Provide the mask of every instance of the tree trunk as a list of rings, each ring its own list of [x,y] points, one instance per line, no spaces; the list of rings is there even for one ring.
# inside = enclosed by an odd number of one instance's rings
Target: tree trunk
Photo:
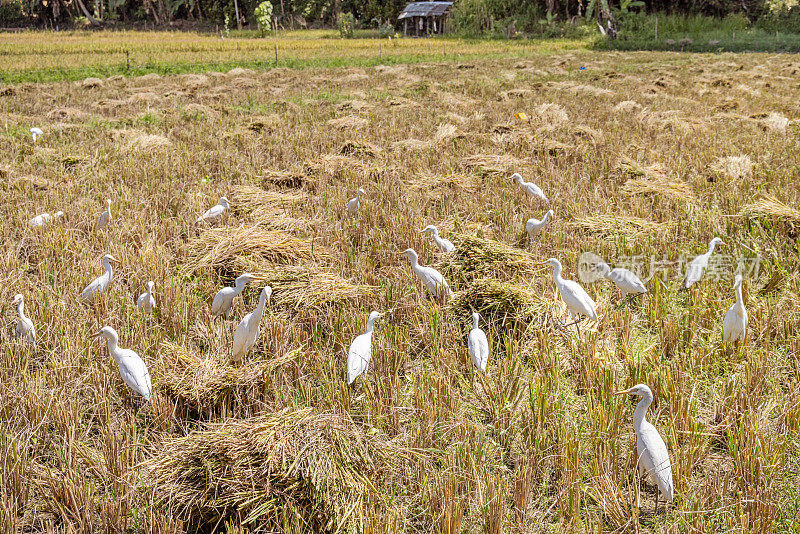
[[[77,0],[77,3],[81,11],[84,15],[89,20],[91,24],[97,26],[101,26],[101,23],[94,17],[91,14],[87,9],[85,5],[82,0]]]
[[[234,0],[235,10],[235,14],[237,22],[237,26],[238,30],[241,30],[242,28],[241,20],[239,10],[238,4],[238,0]]]
[[[599,0],[600,6],[600,10],[602,17],[606,21],[606,25],[607,35],[610,40],[616,39],[618,31],[617,24],[612,11],[607,0]]]

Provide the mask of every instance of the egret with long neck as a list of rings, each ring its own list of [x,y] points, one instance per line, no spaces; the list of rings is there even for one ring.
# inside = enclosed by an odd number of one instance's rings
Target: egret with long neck
[[[646,420],[646,414],[653,400],[653,394],[649,387],[643,384],[639,384],[629,389],[617,392],[616,395],[635,395],[641,397],[634,411],[633,424],[636,435],[637,453],[637,470],[646,477],[650,477],[657,485],[661,494],[669,503],[673,498],[674,490],[672,476],[671,464],[667,447],[656,428]],[[658,495],[654,506],[658,507]]]
[[[117,333],[111,326],[106,326],[90,337],[103,337],[107,342],[108,352],[118,365],[120,375],[126,384],[138,394],[142,396],[147,402],[150,398],[152,393],[152,388],[150,375],[146,365],[139,355],[134,350],[120,348],[118,344],[119,338]]]
[[[413,249],[409,248],[401,253],[409,258],[411,264],[412,270],[430,292],[437,297],[447,297],[448,299],[453,297],[453,292],[451,291],[447,282],[442,274],[434,268],[420,265],[418,259],[418,255]]]
[[[736,296],[736,301],[726,313],[723,322],[723,341],[726,343],[736,342],[745,340],[748,321],[748,314],[743,301],[742,286],[743,279],[741,275],[736,275],[734,285]]]
[[[511,177],[512,180],[516,181],[526,194],[530,197],[536,197],[546,203],[548,199],[541,188],[537,185],[532,182],[526,182],[519,173],[514,173]]]
[[[355,197],[349,200],[347,204],[347,212],[348,216],[352,217],[356,216],[360,206],[360,196],[366,194],[362,188],[359,188]]]
[[[549,210],[545,214],[541,220],[530,218],[526,223],[526,231],[530,238],[533,239],[538,236],[543,228],[554,214],[553,210]]]
[[[440,237],[439,232],[437,227],[433,225],[429,225],[420,232],[422,233],[430,233],[434,241],[442,253],[449,253],[454,251],[455,247],[452,242],[446,239]]]
[[[98,217],[96,225],[96,229],[102,229],[106,227],[111,223],[112,219],[111,206],[112,202],[111,199],[106,199],[106,210],[101,213]]]
[[[605,278],[613,282],[619,290],[623,299],[630,295],[637,295],[647,293],[647,289],[643,282],[630,270],[623,268],[617,268],[611,269],[606,263],[602,262],[597,264],[596,270]]]
[[[347,373],[348,385],[350,385],[361,375],[367,371],[371,360],[372,348],[372,339],[375,322],[384,315],[376,311],[372,311],[369,316],[365,332],[354,339],[349,348],[347,362]]]
[[[473,325],[468,337],[468,351],[472,361],[476,368],[485,374],[490,352],[487,337],[485,333],[479,326],[480,315],[477,311],[472,313]]]
[[[688,289],[702,278],[703,274],[709,263],[710,258],[714,251],[716,246],[725,244],[721,238],[715,236],[709,243],[707,252],[696,257],[690,262],[687,268],[685,283],[685,288]]]
[[[266,286],[260,293],[259,301],[257,307],[250,313],[245,316],[237,327],[234,335],[232,357],[236,361],[241,360],[248,352],[254,348],[259,336],[261,322],[266,303],[270,299],[272,292],[271,286]]]
[[[106,291],[113,280],[114,271],[111,263],[121,263],[115,258],[111,254],[107,254],[102,257],[103,272],[100,276],[93,280],[81,293],[81,299],[83,302],[87,302],[97,299],[102,292]]]
[[[232,308],[235,298],[241,294],[247,283],[253,280],[254,276],[249,273],[245,273],[236,278],[233,287],[225,287],[219,290],[214,297],[211,308],[211,314],[216,317],[224,315],[229,319],[232,312]]]
[[[561,274],[563,269],[560,261],[555,258],[551,258],[542,263],[548,263],[552,268],[552,278],[571,315],[573,322],[568,325],[575,324],[580,336],[580,332],[577,324],[586,318],[597,321],[598,317],[596,309],[596,304],[584,289],[577,283],[571,280],[564,279]]]
[[[18,319],[15,330],[15,337],[18,339],[24,339],[32,344],[34,351],[36,351],[36,338],[35,329],[32,320],[25,315],[24,306],[24,296],[18,293],[14,298],[13,303],[16,307]]]
[[[154,285],[154,281],[148,281],[147,288],[146,292],[140,295],[137,300],[137,306],[146,314],[152,313],[155,309],[155,300],[152,292]]]

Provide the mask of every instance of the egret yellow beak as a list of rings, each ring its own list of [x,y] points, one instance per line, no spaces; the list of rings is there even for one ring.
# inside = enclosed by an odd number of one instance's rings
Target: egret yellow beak
[[[616,395],[620,395],[631,394],[632,390],[633,389],[629,389],[627,390],[619,391],[614,394]]]
[[[90,336],[89,337],[93,339],[98,337],[101,335],[102,331],[97,331],[97,332],[90,334]]]

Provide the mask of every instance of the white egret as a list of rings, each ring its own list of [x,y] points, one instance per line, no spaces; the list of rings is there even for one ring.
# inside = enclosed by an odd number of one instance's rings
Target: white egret
[[[514,173],[511,177],[512,180],[516,181],[529,197],[536,197],[540,199],[545,202],[548,202],[548,199],[543,192],[541,188],[532,182],[526,182],[519,173]]]
[[[434,268],[420,265],[418,261],[418,255],[413,249],[409,248],[401,253],[409,258],[411,265],[413,271],[431,293],[438,297],[443,295],[449,298],[453,298],[453,293],[450,289],[448,284],[441,273]]]
[[[726,313],[723,322],[723,340],[725,343],[745,340],[748,321],[748,314],[744,304],[742,293],[742,283],[743,279],[741,275],[736,275],[734,287],[736,294],[736,301]]]
[[[384,315],[376,311],[372,311],[369,316],[365,333],[358,336],[354,339],[349,348],[347,362],[347,367],[348,385],[350,385],[361,375],[367,371],[371,360],[372,346],[372,336],[375,322]]]
[[[649,292],[644,284],[634,273],[627,269],[623,268],[617,268],[611,269],[604,261],[597,264],[596,270],[605,278],[613,282],[619,290],[623,299],[629,295],[635,295]]]
[[[656,484],[667,502],[672,501],[674,491],[671,464],[666,445],[655,427],[646,420],[646,413],[653,400],[653,395],[649,387],[643,384],[639,384],[629,389],[617,393],[617,395],[631,394],[641,397],[634,411],[634,428],[636,433],[637,451],[637,470],[646,477],[651,478]],[[658,505],[658,494],[656,500],[656,509]]]
[[[154,285],[154,281],[148,281],[147,288],[146,292],[140,295],[137,300],[137,304],[138,308],[146,314],[152,313],[155,309],[156,303],[152,291]]]
[[[528,219],[525,226],[526,231],[530,238],[533,239],[540,234],[541,230],[547,223],[554,214],[553,210],[549,210],[544,216],[541,220],[533,218]]]
[[[102,229],[106,227],[110,224],[112,220],[111,207],[112,202],[111,199],[106,199],[106,210],[101,213],[98,217],[96,224],[96,229]]]
[[[43,131],[40,128],[36,127],[32,127],[30,130],[32,137],[34,143],[36,143],[39,137],[43,135]]]
[[[355,198],[349,200],[347,204],[347,214],[351,217],[355,217],[360,206],[360,195],[366,195],[365,191],[361,188],[358,188],[357,194]]]
[[[118,365],[120,375],[127,385],[147,401],[151,398],[152,391],[151,379],[146,365],[139,355],[134,351],[130,349],[123,349],[118,346],[118,334],[111,326],[105,326],[99,331],[91,335],[92,338],[101,337],[106,338],[107,344],[108,352]]]
[[[210,223],[215,223],[219,221],[224,213],[230,208],[229,202],[227,198],[223,196],[219,199],[218,203],[210,208],[197,219],[196,223],[201,223],[205,222]]]
[[[709,260],[716,246],[725,244],[720,237],[714,237],[709,243],[709,247],[706,253],[697,256],[688,264],[685,282],[685,288],[689,288],[701,279],[706,268],[708,266]]]
[[[242,293],[247,283],[253,280],[254,276],[249,273],[245,273],[236,278],[233,287],[225,287],[218,291],[214,297],[211,308],[211,314],[216,317],[224,315],[229,319],[231,315],[233,303],[236,297]]]
[[[272,293],[272,289],[269,285],[262,289],[257,307],[250,313],[245,316],[236,328],[234,336],[232,356],[234,360],[239,361],[255,346],[260,332],[260,324],[265,306],[266,302],[270,299]]]
[[[548,263],[552,268],[552,278],[557,287],[562,298],[567,306],[571,316],[575,325],[579,333],[578,323],[584,319],[584,316],[594,321],[598,320],[596,309],[596,304],[584,289],[577,283],[571,280],[567,280],[561,277],[562,267],[560,261],[554,258],[551,258],[542,263]]]
[[[434,241],[440,250],[441,252],[448,253],[452,252],[456,249],[452,242],[439,236],[438,228],[433,225],[429,225],[420,232],[422,233],[430,233]]]
[[[113,272],[112,263],[121,263],[110,254],[107,254],[102,257],[103,272],[100,276],[96,278],[87,286],[83,290],[80,295],[83,302],[88,302],[94,300],[109,287],[113,279]]]
[[[28,224],[33,227],[39,227],[43,226],[60,218],[63,217],[64,213],[63,211],[59,211],[51,215],[50,213],[43,213],[36,216],[32,218],[28,221]]]
[[[34,351],[36,351],[36,338],[35,329],[32,320],[25,315],[24,310],[24,297],[20,294],[16,294],[13,300],[13,305],[16,306],[18,318],[15,330],[15,337],[18,339],[24,339],[32,344]]]
[[[468,336],[468,348],[469,354],[473,363],[480,371],[485,373],[489,355],[489,349],[487,337],[484,331],[479,328],[479,322],[480,316],[478,312],[472,312],[473,326]]]

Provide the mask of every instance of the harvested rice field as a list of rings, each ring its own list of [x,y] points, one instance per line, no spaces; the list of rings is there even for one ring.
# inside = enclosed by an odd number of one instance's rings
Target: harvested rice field
[[[0,349],[0,520],[3,532],[404,532],[408,533],[661,532],[797,532],[800,449],[800,120],[800,57],[792,55],[713,55],[572,51],[515,57],[354,67],[247,70],[6,85],[0,91],[0,186],[3,190],[0,307],[3,319]],[[655,398],[647,415],[668,448],[675,496],[666,505],[655,484],[636,475],[635,397],[613,395],[642,382]],[[125,383],[103,340],[89,337],[106,325],[118,331],[120,346],[137,352],[149,370],[153,391],[148,402]],[[597,318],[574,325],[546,259],[561,260],[564,278],[580,283],[596,305]],[[374,324],[370,368],[348,386],[348,349],[374,310],[385,315]],[[271,286],[256,344],[240,360],[232,357],[237,324],[255,308],[264,286]],[[594,268],[597,260],[638,273],[648,293],[627,301]],[[723,317],[737,298],[733,286],[738,272],[749,320],[745,341],[723,343]],[[445,277],[454,296],[430,295],[401,252],[410,248]],[[215,294],[246,271],[253,275],[227,318],[210,315]],[[474,367],[467,349],[474,310],[491,348],[485,374]],[[117,259],[110,286],[89,303],[78,295],[101,271],[105,253]],[[700,281],[685,290],[686,262],[705,252],[714,236],[722,238]],[[18,293],[36,331],[36,343],[16,338]],[[224,195],[230,206],[216,223],[196,221]],[[549,202],[527,195],[510,176],[515,172],[542,189]],[[146,315],[135,302],[152,280],[156,311]],[[455,251],[443,254],[423,229],[433,223]],[[526,221],[554,213],[536,236],[526,232]],[[30,218],[58,210],[65,215],[33,227]],[[97,228],[110,198],[112,221]],[[346,205],[363,188],[353,217]]]

